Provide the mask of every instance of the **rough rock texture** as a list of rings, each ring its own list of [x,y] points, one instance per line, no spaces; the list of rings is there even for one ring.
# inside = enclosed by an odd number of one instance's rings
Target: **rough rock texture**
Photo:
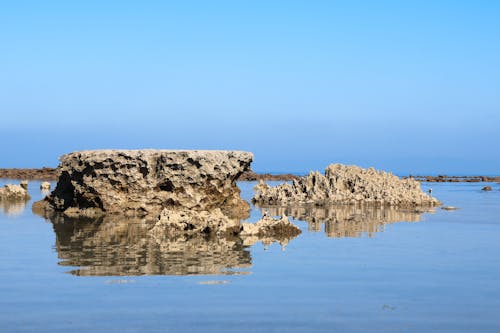
[[[25,188],[20,185],[7,184],[2,188],[0,188],[0,200],[20,200],[20,201],[24,200],[28,200],[31,198],[30,197],[26,188]]]
[[[240,223],[239,219],[231,219],[218,208],[211,211],[203,211],[199,212],[190,210],[181,211],[171,210],[167,208],[161,212],[158,222],[157,222],[151,231],[154,234],[171,235],[171,236],[179,234],[189,235],[198,234],[209,234],[215,232],[219,234],[232,233],[237,233],[239,230]]]
[[[254,235],[262,237],[278,237],[285,236],[289,238],[294,237],[300,234],[301,230],[296,226],[288,220],[287,216],[283,216],[279,219],[276,219],[266,214],[260,220],[255,223],[242,223],[240,236],[252,236]]]
[[[36,208],[53,209],[57,211],[65,211],[74,216],[79,215],[116,214],[132,216],[156,216],[165,208],[177,210],[209,211],[219,207],[226,216],[244,218],[248,216],[249,205],[239,197],[240,192],[235,183],[238,176],[248,168],[253,158],[252,153],[237,151],[198,151],[154,150],[98,150],[75,152],[60,157],[59,179],[55,190]]]
[[[45,181],[40,184],[40,189],[43,190],[50,190],[51,186],[50,182]]]
[[[373,204],[403,207],[426,206],[433,206],[441,204],[438,200],[424,193],[420,187],[420,183],[412,179],[401,179],[394,175],[371,168],[365,169],[355,166],[349,166],[338,164],[332,164],[327,167],[324,176],[318,172],[311,172],[308,176],[294,180],[292,184],[286,183],[275,187],[261,186],[259,192],[253,197],[252,202],[262,205],[280,205],[313,203],[317,205],[334,204]]]

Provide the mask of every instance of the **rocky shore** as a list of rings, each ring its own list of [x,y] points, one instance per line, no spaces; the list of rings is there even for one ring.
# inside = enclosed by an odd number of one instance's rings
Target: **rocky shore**
[[[0,168],[0,178],[26,180],[24,179],[37,180],[57,180],[57,168],[44,167],[42,168]]]
[[[418,181],[423,182],[500,182],[500,176],[449,176],[445,175],[431,176],[415,176],[411,175],[403,178],[412,178]]]
[[[58,179],[57,168],[44,167],[42,168],[0,168],[0,178],[11,179],[17,179],[46,180],[53,181]],[[429,175],[408,175],[401,178],[412,178],[420,182],[500,182],[500,176],[457,176],[439,175],[435,176]],[[257,173],[250,169],[241,173],[237,180],[238,181],[257,181],[261,180],[266,181],[290,181],[301,178],[303,176],[289,173],[281,174]]]

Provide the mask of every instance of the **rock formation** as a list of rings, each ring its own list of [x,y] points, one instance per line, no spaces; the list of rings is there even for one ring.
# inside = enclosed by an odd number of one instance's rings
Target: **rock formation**
[[[219,207],[224,214],[233,217],[244,218],[248,216],[249,205],[241,199],[235,181],[241,173],[249,167],[253,157],[251,153],[236,151],[194,151],[156,150],[98,150],[71,153],[60,157],[59,179],[55,190],[41,203],[36,204],[41,208],[65,212],[69,215],[78,216],[106,214],[118,214],[130,216],[157,216],[165,208],[177,210],[210,211]]]
[[[288,220],[288,219],[284,214],[280,219],[276,219],[272,217],[267,214],[263,214],[265,215],[260,220],[255,223],[242,223],[241,228],[241,236],[261,236],[266,237],[271,236],[278,237],[285,236],[290,238],[295,237],[301,233],[300,229]]]
[[[492,187],[490,186],[484,186],[482,189],[482,191],[492,191]]]
[[[20,185],[7,184],[2,188],[0,188],[0,200],[21,201],[26,201],[30,199],[30,195],[28,193],[27,189]]]
[[[203,211],[199,212],[188,210],[172,210],[165,208],[161,213],[157,222],[152,230],[153,233],[160,234],[164,234],[173,236],[177,234],[191,235],[196,234],[209,234],[214,232],[220,235],[223,234],[235,234],[239,232],[240,220],[230,218],[226,215],[218,208],[208,211]]]
[[[259,186],[259,192],[255,194],[252,201],[260,205],[312,204],[318,205],[339,204],[368,204],[385,205],[399,207],[434,206],[441,204],[438,200],[424,193],[420,187],[420,183],[412,179],[402,179],[392,174],[370,168],[366,169],[355,166],[349,166],[338,164],[332,164],[327,167],[324,175],[317,172],[312,172],[307,176],[275,187],[265,186]]]
[[[82,217],[97,219],[101,216],[144,217],[155,224],[151,229],[151,234],[171,237],[205,235],[238,235],[241,231],[240,220],[249,217],[249,204],[240,198],[240,191],[234,182],[239,175],[248,168],[253,157],[251,153],[234,151],[183,151],[161,150],[106,150],[76,152],[62,156],[59,171],[60,175],[56,188],[49,196],[33,205],[33,212],[48,218],[54,212],[59,212],[68,217]],[[269,231],[268,237],[276,236],[277,227],[273,229],[268,225],[267,229],[262,229],[259,235]]]
[[[40,188],[42,191],[46,190],[50,190],[51,186],[50,182],[45,181],[40,184]]]

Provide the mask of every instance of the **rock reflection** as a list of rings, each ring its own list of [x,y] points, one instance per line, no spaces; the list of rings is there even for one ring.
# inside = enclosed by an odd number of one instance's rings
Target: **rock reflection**
[[[308,223],[308,230],[314,232],[321,231],[324,224],[324,230],[327,236],[335,238],[350,237],[360,237],[365,236],[372,237],[374,233],[384,231],[384,225],[399,222],[419,222],[423,213],[432,210],[421,210],[415,209],[411,210],[397,209],[389,207],[376,207],[347,205],[337,206],[324,207],[310,206],[280,207],[261,207],[262,211],[268,211],[269,214],[278,216],[285,215],[293,217],[294,219],[304,221]]]
[[[135,220],[107,217],[97,220],[72,219],[59,215],[50,217],[56,236],[56,249],[62,265],[79,267],[69,273],[81,276],[104,276],[113,275],[117,276],[130,275],[186,275],[209,274],[247,274],[252,262],[250,253],[239,238],[224,237],[220,238],[211,238],[199,236],[188,238],[183,237],[171,238],[162,238],[156,233],[149,232],[154,224],[144,220]]]
[[[28,200],[8,200],[2,199],[4,200],[0,200],[0,208],[1,212],[9,216],[16,216],[21,215],[26,207]]]

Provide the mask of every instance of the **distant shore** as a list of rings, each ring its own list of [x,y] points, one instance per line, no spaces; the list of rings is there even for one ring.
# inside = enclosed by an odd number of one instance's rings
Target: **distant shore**
[[[42,168],[0,168],[0,178],[13,179],[17,179],[21,180],[25,179],[54,181],[57,180],[57,168],[44,167]],[[413,178],[418,181],[423,182],[500,182],[500,176],[452,176],[442,175],[434,176],[413,175],[401,177],[404,178]],[[249,169],[238,178],[239,181],[255,181],[259,180],[268,181],[289,181],[300,178],[302,176],[288,173],[283,174],[257,173]]]

